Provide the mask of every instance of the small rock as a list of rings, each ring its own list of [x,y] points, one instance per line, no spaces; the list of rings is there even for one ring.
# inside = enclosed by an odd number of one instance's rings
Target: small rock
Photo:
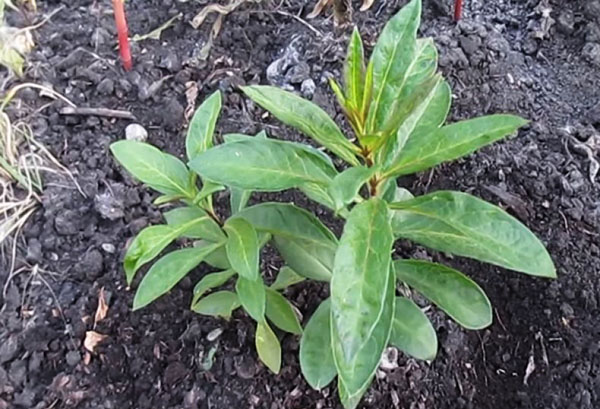
[[[41,263],[43,255],[42,254],[42,247],[40,242],[37,238],[33,238],[28,241],[26,256],[27,261],[33,264],[37,264]]]
[[[124,216],[123,205],[122,201],[121,201],[116,198],[109,192],[105,192],[95,196],[94,201],[94,207],[100,214],[104,218],[110,220],[118,220]]]
[[[183,405],[184,409],[195,409],[199,408],[200,403],[206,399],[206,393],[196,385],[194,385],[191,390],[188,391],[184,396]]]
[[[567,8],[563,8],[559,15],[557,19],[557,27],[559,31],[565,34],[571,34],[574,32],[575,20],[573,12]]]
[[[314,94],[316,89],[316,85],[314,81],[310,78],[308,78],[303,81],[301,85],[301,92],[304,97],[310,99],[312,98]]]
[[[589,42],[584,45],[582,52],[583,57],[589,62],[596,67],[600,67],[600,43],[595,43]]]
[[[477,36],[472,35],[468,36],[461,36],[459,39],[461,47],[467,55],[471,55],[478,51],[481,46],[481,39]]]
[[[56,231],[60,235],[73,235],[78,233],[79,229],[79,224],[78,222],[79,218],[76,212],[72,210],[65,210],[56,216],[54,222]]]
[[[174,361],[169,364],[165,370],[164,375],[164,380],[165,384],[169,386],[173,386],[180,381],[184,379],[188,372],[189,372],[184,364],[178,361]]]
[[[586,37],[585,37],[587,42],[591,42],[600,43],[600,25],[596,23],[589,23],[586,27]]]
[[[256,372],[256,365],[254,360],[249,356],[245,355],[241,355],[236,357],[234,365],[235,365],[235,369],[238,376],[243,379],[252,379]]]
[[[380,363],[380,367],[385,370],[392,370],[398,368],[398,350],[393,347],[388,347],[384,352],[381,359]]]
[[[223,333],[223,329],[221,328],[217,328],[209,332],[209,333],[206,338],[209,342],[213,342],[214,341]]]
[[[19,346],[16,336],[13,336],[1,341],[0,344],[0,364],[3,364],[14,359],[17,354]]]
[[[68,365],[73,367],[77,365],[80,361],[81,360],[81,356],[79,352],[77,351],[69,351],[66,355],[66,361]]]
[[[116,249],[114,245],[110,243],[103,243],[101,246],[101,247],[106,253],[113,254],[115,253]]]
[[[126,138],[128,140],[132,140],[141,142],[145,142],[147,140],[148,134],[147,130],[143,126],[138,124],[132,123],[127,126],[125,130]]]
[[[163,49],[159,56],[157,64],[158,67],[163,68],[171,72],[177,72],[181,70],[181,63],[176,52],[171,49]]]
[[[170,98],[163,107],[160,112],[161,119],[163,124],[169,127],[174,128],[181,125],[184,113],[184,108],[179,102],[176,98]]]
[[[96,89],[99,94],[107,95],[111,95],[114,91],[114,82],[113,80],[109,78],[105,78],[98,84]]]
[[[97,278],[103,270],[103,257],[99,250],[92,250],[85,254],[85,255],[78,265],[79,271],[85,274],[88,279],[93,280]]]

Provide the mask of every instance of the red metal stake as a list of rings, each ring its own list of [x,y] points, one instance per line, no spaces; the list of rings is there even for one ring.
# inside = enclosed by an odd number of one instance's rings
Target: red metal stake
[[[128,30],[124,7],[124,0],[113,0],[114,16],[117,29],[119,46],[120,54],[124,68],[128,71],[132,69],[132,62],[128,34]]]
[[[462,13],[462,5],[463,1],[461,0],[455,0],[454,13],[454,19],[455,21],[459,21],[461,19]]]

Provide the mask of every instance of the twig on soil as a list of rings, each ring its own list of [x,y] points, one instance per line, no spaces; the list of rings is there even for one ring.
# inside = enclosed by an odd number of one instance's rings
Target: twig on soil
[[[131,112],[122,110],[115,110],[104,108],[80,107],[63,107],[59,112],[63,115],[71,115],[92,116],[96,116],[116,118],[125,119],[135,119],[135,116]]]
[[[285,16],[290,17],[295,19],[299,22],[304,25],[320,37],[324,37],[324,34],[309,23],[305,20],[298,16],[294,14],[286,12],[281,10],[277,10],[276,13]]]

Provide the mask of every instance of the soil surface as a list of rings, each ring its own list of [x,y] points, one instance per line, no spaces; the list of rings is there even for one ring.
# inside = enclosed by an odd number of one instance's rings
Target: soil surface
[[[299,373],[297,337],[280,334],[284,353],[281,374],[273,375],[256,359],[252,321],[239,311],[229,322],[196,315],[188,309],[194,282],[209,270],[200,267],[168,294],[142,311],[130,312],[134,291],[126,287],[121,261],[128,241],[145,226],[162,221],[160,210],[151,204],[156,194],[131,179],[109,155],[108,144],[125,137],[125,128],[134,121],[146,129],[150,143],[182,157],[188,104],[185,91],[197,86],[197,103],[218,88],[224,93],[224,108],[217,133],[267,131],[276,138],[304,140],[302,136],[268,118],[236,89],[244,83],[270,83],[299,91],[344,122],[326,82],[329,75],[339,76],[350,28],[335,28],[329,15],[305,21],[314,1],[250,1],[225,18],[209,52],[207,46],[215,15],[197,30],[188,23],[207,1],[133,0],[126,2],[131,34],[145,34],[177,15],[181,17],[157,39],[133,42],[134,70],[126,74],[118,61],[111,1],[39,1],[38,19],[62,6],[62,10],[34,32],[36,47],[30,57],[25,80],[50,85],[79,106],[129,110],[137,120],[61,115],[62,104],[27,90],[18,94],[21,102],[11,115],[29,120],[37,137],[76,176],[81,193],[68,181],[49,179],[39,210],[31,217],[19,241],[17,267],[32,267],[8,281],[0,300],[0,408],[287,408],[340,408],[334,384],[319,392],[311,390]],[[441,342],[438,358],[431,363],[418,362],[399,354],[378,376],[360,406],[366,408],[440,409],[487,408],[591,409],[600,407],[600,191],[597,174],[600,145],[600,1],[521,0],[465,1],[465,17],[458,25],[452,22],[450,0],[425,0],[421,36],[433,36],[440,50],[440,68],[453,86],[454,100],[451,121],[497,112],[516,112],[532,121],[516,138],[498,143],[467,158],[399,182],[418,194],[444,188],[469,192],[500,205],[527,224],[546,244],[557,265],[559,280],[551,281],[533,278],[464,259],[453,258],[402,242],[397,245],[397,256],[425,258],[442,261],[470,275],[485,289],[495,308],[494,324],[483,332],[464,331],[436,308],[428,310]],[[406,1],[378,0],[370,11],[353,15],[370,49],[383,25]],[[308,284],[293,287],[285,295],[308,317],[327,293],[321,285]],[[341,223],[294,191],[280,195],[256,196],[253,200],[291,200],[318,213],[339,234]],[[82,344],[88,330],[107,336],[90,355]],[[266,276],[272,278],[282,261],[271,251],[262,266]],[[101,288],[109,305],[106,318],[93,326]],[[12,13],[8,19],[13,26],[27,26],[30,17]],[[7,282],[8,259],[2,259],[0,282]],[[227,196],[221,196],[218,211],[226,212]]]

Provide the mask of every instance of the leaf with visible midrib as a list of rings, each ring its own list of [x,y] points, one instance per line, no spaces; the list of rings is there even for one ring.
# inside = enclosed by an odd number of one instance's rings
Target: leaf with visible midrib
[[[260,250],[257,233],[251,224],[245,220],[240,218],[228,219],[224,227],[228,237],[226,244],[226,249],[228,258],[233,269],[241,276],[250,280],[256,280],[259,276],[259,252]]]
[[[180,207],[164,213],[164,217],[168,225],[176,228],[185,224],[190,223],[194,224],[192,228],[187,229],[181,236],[196,239],[203,239],[215,242],[223,242],[226,238],[218,224],[203,210],[197,207]]]
[[[492,321],[492,307],[487,297],[481,288],[473,281],[458,271],[442,265],[419,260],[395,260],[394,265],[394,270],[397,278],[420,293],[443,310],[458,323],[468,329],[482,329],[490,325]]]
[[[369,134],[374,134],[378,131],[383,130],[384,123],[388,119],[396,101],[399,97],[408,68],[414,59],[416,47],[416,34],[420,23],[421,5],[421,0],[412,0],[397,13],[385,26],[379,37],[371,57],[373,65],[373,87],[372,100],[367,121],[367,130]]]
[[[204,101],[196,111],[190,122],[186,142],[186,150],[188,159],[191,160],[201,153],[207,150],[213,146],[213,136],[216,124],[221,108],[222,100],[220,91],[216,91]]]
[[[190,167],[202,177],[225,185],[247,190],[264,191],[278,191],[301,186],[306,183],[328,184],[338,172],[320,156],[299,147],[293,143],[268,139],[251,138],[217,146],[199,155],[189,163]]]
[[[218,291],[200,299],[192,308],[194,312],[205,315],[222,317],[228,320],[231,316],[232,312],[240,306],[238,298],[236,294],[230,291]]]
[[[155,263],[144,277],[137,289],[133,304],[133,310],[137,310],[147,305],[170,290],[194,268],[202,262],[205,256],[220,246],[216,244],[202,248],[191,248],[174,251],[164,256]]]
[[[355,166],[360,164],[355,155],[359,152],[359,148],[351,143],[343,134],[336,124],[325,111],[313,103],[290,92],[271,86],[246,86],[241,89],[252,100],[270,112],[281,121],[301,131],[349,163]]]
[[[180,160],[173,156],[162,152],[153,146],[142,142],[127,140],[121,140],[110,145],[110,149],[117,160],[124,168],[136,178],[150,187],[166,195],[180,195],[192,199],[195,195],[196,189],[191,182],[192,179],[190,173],[186,167]]]
[[[300,343],[300,365],[303,376],[311,387],[318,390],[326,386],[333,380],[337,373],[331,348],[330,309],[330,299],[326,299],[321,303],[308,322],[304,330]]]
[[[461,121],[423,134],[418,138],[409,138],[396,162],[390,166],[390,170],[386,171],[384,177],[407,175],[430,168],[441,163],[457,159],[516,132],[519,128],[527,124],[526,120],[515,115],[498,114]]]
[[[236,283],[236,292],[240,302],[246,311],[255,321],[260,322],[264,321],[266,304],[266,297],[265,288],[261,278],[254,280],[250,280],[240,276]]]
[[[235,271],[231,270],[227,270],[221,272],[211,273],[204,276],[196,285],[193,291],[192,310],[194,306],[207,291],[220,286],[226,283],[229,279],[235,275]]]
[[[344,399],[353,399],[371,380],[379,363],[380,357],[387,344],[390,335],[394,304],[394,280],[390,268],[393,238],[390,223],[389,213],[386,204],[378,198],[372,198],[352,208],[348,218],[335,256],[333,276],[331,283],[331,319],[332,349],[340,383],[347,394]]]
[[[271,289],[266,289],[266,315],[269,320],[279,328],[284,331],[294,334],[302,334],[302,329],[297,316],[289,301],[281,294]]]
[[[344,79],[346,103],[350,105],[352,109],[359,111],[362,105],[364,90],[365,80],[365,67],[363,46],[361,37],[357,28],[355,27],[352,34],[348,48],[346,61],[344,65]]]
[[[556,271],[553,262],[544,246],[534,234],[523,224],[500,208],[466,193],[447,191],[439,191],[402,202],[390,204],[390,208],[395,209],[392,225],[396,237],[408,239],[433,249],[479,260],[531,275],[552,278],[556,278]]]

